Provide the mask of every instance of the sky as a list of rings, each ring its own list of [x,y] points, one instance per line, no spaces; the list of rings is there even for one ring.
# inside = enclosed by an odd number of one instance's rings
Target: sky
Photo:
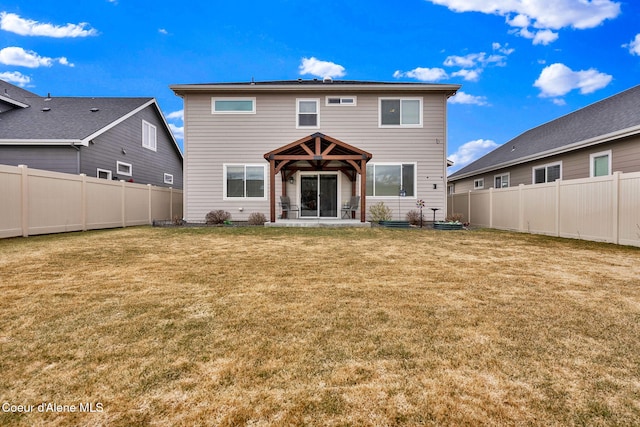
[[[454,162],[449,174],[526,131],[595,102],[640,84],[640,0],[266,0],[246,1],[191,0],[179,5],[172,1],[106,0],[0,1],[0,78],[40,95],[155,97],[181,147],[183,142],[183,102],[168,87],[174,84],[262,81],[322,78],[392,82],[417,82],[462,84],[457,95],[448,100],[448,158]]]

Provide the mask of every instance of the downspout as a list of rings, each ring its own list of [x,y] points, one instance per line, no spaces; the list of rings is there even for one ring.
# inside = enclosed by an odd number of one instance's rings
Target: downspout
[[[72,142],[71,147],[73,148],[77,151],[76,158],[77,158],[76,163],[76,174],[80,174],[80,147],[78,147],[74,144]]]

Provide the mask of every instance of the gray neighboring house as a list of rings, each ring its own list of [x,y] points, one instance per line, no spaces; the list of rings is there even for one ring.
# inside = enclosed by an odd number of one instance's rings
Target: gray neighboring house
[[[627,173],[640,171],[640,86],[636,86],[525,132],[448,177],[449,194],[492,188],[501,188],[555,181],[559,179],[567,180],[609,175],[616,171]]]
[[[0,80],[0,164],[17,166],[23,164],[30,168],[77,174],[113,180],[121,180],[179,189],[183,188],[183,156],[155,99],[151,98],[97,97],[43,97]]]

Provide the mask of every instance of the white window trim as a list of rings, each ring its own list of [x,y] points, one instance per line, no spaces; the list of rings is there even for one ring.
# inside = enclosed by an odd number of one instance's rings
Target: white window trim
[[[367,165],[372,165],[375,170],[375,166],[401,166],[401,180],[402,178],[402,165],[414,165],[414,174],[413,181],[414,195],[402,197],[408,199],[417,199],[418,188],[417,187],[417,174],[418,176],[417,162],[368,162]],[[367,199],[396,199],[401,196],[397,195],[393,196],[374,196],[376,195],[367,196],[366,195]],[[375,183],[375,172],[373,176]],[[375,192],[375,186],[374,189]]]
[[[423,128],[423,97],[379,97],[378,102],[378,128]],[[382,125],[382,100],[399,100],[402,109],[402,101],[419,101],[419,124],[404,124],[400,123],[399,125]],[[402,120],[402,112],[400,112],[400,117]]]
[[[254,164],[232,163],[227,164],[223,164],[223,200],[227,200],[231,201],[236,200],[267,200],[268,188],[268,184],[267,169],[266,165],[262,164]],[[263,170],[263,178],[264,182],[263,197],[227,197],[227,167],[236,167],[240,166],[244,167],[245,171],[245,195],[246,193],[246,167],[261,167]]]
[[[326,96],[325,103],[326,106],[333,107],[338,107],[342,106],[343,107],[347,107],[356,106],[357,104],[357,97],[355,96]],[[337,103],[329,103],[330,98],[331,99],[338,99],[341,101]],[[342,102],[346,99],[352,99],[353,101],[352,103],[348,103]]]
[[[474,190],[477,190],[484,189],[484,178],[474,179]],[[477,184],[480,183],[480,185]]]
[[[532,178],[531,183],[535,185],[535,171],[544,168],[545,170],[545,183],[549,183],[549,181],[547,181],[547,172],[546,170],[550,167],[556,166],[560,166],[559,179],[562,179],[563,173],[562,161],[559,161],[555,162],[544,164],[539,165],[532,167]]]
[[[256,114],[256,97],[211,97],[211,114],[234,115],[239,115]],[[216,111],[216,101],[252,101],[252,111]]]
[[[166,184],[173,185],[173,175],[168,173],[164,173],[163,180],[164,183]]]
[[[296,129],[320,129],[320,99],[316,98],[296,98],[296,114],[295,118],[296,122]],[[305,126],[299,125],[299,115],[301,114],[299,110],[300,102],[316,102],[316,111],[317,121],[316,125],[312,126]],[[311,114],[309,113],[301,113],[304,114]]]
[[[117,160],[116,170],[118,175],[131,176],[132,176],[132,165],[124,162],[118,161]],[[129,172],[124,172],[120,170],[120,166],[124,166],[129,168]]]
[[[96,177],[100,178],[100,173],[106,173],[108,174],[108,178],[105,179],[109,180],[112,180],[112,172],[113,171],[104,169],[98,168],[97,167]]]
[[[498,176],[499,177],[501,178],[501,185],[503,180],[504,181],[502,178],[506,176],[508,179],[508,186],[506,187],[502,187],[502,186],[499,188],[507,188],[511,186],[510,172],[508,172],[506,173],[498,174],[494,175],[493,180],[493,186],[495,189],[495,180]]]
[[[595,171],[594,162],[595,158],[606,156],[608,156],[608,175],[612,175],[612,150],[608,150],[604,151],[591,154],[590,155],[590,177],[595,177]]]
[[[147,149],[154,151],[154,152],[157,151],[157,127],[148,121],[142,120],[142,146]],[[153,145],[148,144],[148,142],[145,138],[145,127],[147,127],[154,130],[154,139],[152,142]],[[147,135],[148,137],[148,133],[147,131]]]

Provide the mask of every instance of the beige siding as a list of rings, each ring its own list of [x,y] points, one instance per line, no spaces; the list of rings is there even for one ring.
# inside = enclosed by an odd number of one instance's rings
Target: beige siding
[[[371,162],[415,162],[417,166],[417,196],[401,200],[402,218],[407,211],[415,208],[416,198],[426,199],[427,207],[439,207],[439,216],[444,217],[445,206],[446,96],[441,93],[425,93],[418,95],[423,98],[423,127],[382,129],[378,125],[378,100],[381,93],[358,93],[356,106],[327,106],[325,101],[326,93],[256,94],[256,114],[211,114],[211,98],[217,96],[214,92],[205,94],[185,94],[185,204],[186,220],[201,221],[209,210],[227,209],[235,220],[245,220],[251,212],[261,212],[268,216],[269,200],[223,200],[223,164],[264,164],[269,171],[263,154],[314,133],[319,132],[371,153],[373,157]],[[296,98],[319,99],[319,128],[296,129]],[[339,176],[341,201],[347,199],[351,190],[351,184],[345,176]],[[397,213],[398,197],[390,198],[367,198],[369,206],[382,200]],[[384,93],[383,97],[417,97],[415,93]],[[295,186],[289,186],[286,194],[295,195]],[[281,194],[279,175],[275,194]],[[356,96],[346,90],[343,96]]]

